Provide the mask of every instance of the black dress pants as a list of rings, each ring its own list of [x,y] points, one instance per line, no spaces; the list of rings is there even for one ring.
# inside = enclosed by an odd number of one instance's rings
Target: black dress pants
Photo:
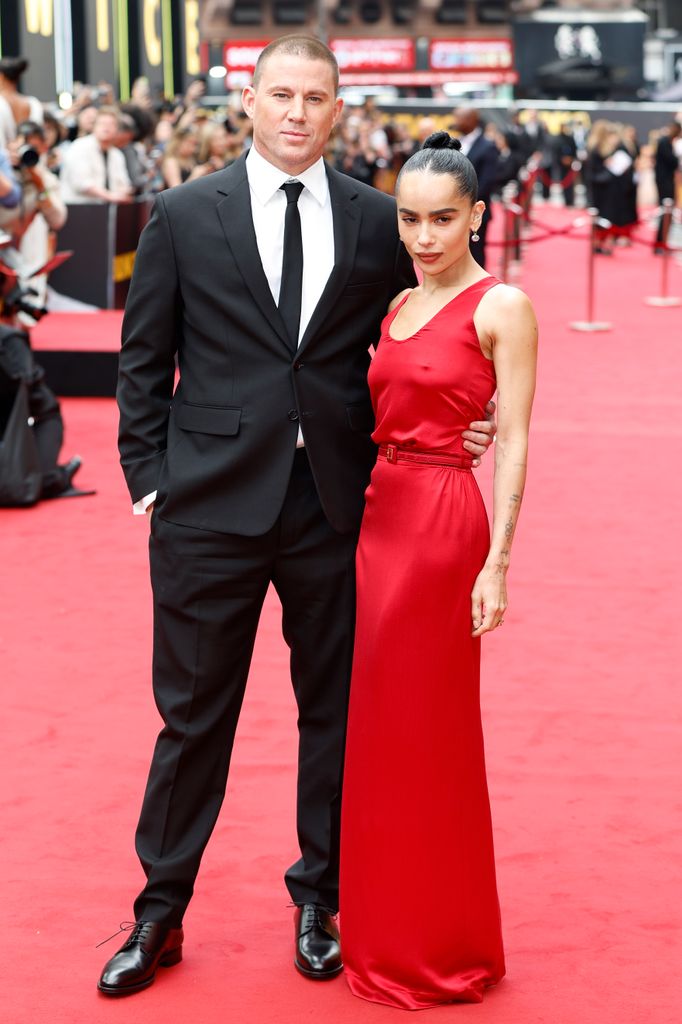
[[[193,889],[203,850],[212,832],[224,797],[233,742],[246,684],[259,617],[269,583],[273,582],[283,606],[283,634],[291,652],[291,673],[299,715],[297,826],[301,857],[286,873],[286,883],[294,903],[315,902],[336,911],[338,904],[338,857],[342,769],[354,628],[355,596],[354,562],[357,534],[336,534],[322,512],[305,451],[298,450],[282,511],[274,527],[264,536],[245,537],[188,528],[163,520],[163,509],[152,517],[150,555],[154,608],[153,686],[157,706],[165,723],[156,744],[136,836],[136,848],[148,880],[135,903],[135,917],[179,926]]]

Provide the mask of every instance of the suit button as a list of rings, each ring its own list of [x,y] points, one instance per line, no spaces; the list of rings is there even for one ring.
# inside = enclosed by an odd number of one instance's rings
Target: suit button
[[[300,371],[303,367],[303,363],[299,361],[296,361],[293,365],[294,370],[296,371]]]
[[[298,421],[299,417],[298,413],[294,408],[287,413],[289,420],[294,421]]]

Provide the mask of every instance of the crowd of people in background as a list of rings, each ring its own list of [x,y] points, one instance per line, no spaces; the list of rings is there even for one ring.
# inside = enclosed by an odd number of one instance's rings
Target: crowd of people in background
[[[77,86],[71,107],[65,110],[20,93],[20,80],[27,63],[19,58],[0,59],[0,228],[26,233],[26,211],[13,198],[12,171],[21,188],[33,184],[32,206],[52,229],[59,227],[65,216],[64,204],[98,201],[121,203],[204,176],[229,165],[251,144],[251,124],[239,108],[204,105],[205,82],[195,79],[184,95],[173,100],[154,96],[146,78],[135,81],[128,102],[118,102],[109,83]],[[643,201],[649,205],[674,196],[682,155],[682,126],[677,120],[650,139],[639,139],[632,125],[572,118],[549,128],[535,110],[515,108],[497,112],[485,125],[471,108],[460,108],[451,115],[424,116],[388,115],[370,97],[360,106],[346,106],[340,123],[330,139],[327,156],[334,167],[389,194],[402,165],[434,130],[445,128],[473,138],[476,148],[487,152],[476,168],[486,202],[512,184],[520,185],[532,170],[534,199],[594,206],[611,226],[600,231],[596,252],[611,255],[616,244],[628,245],[630,231],[638,221],[644,184],[651,182]],[[36,162],[26,165],[26,146],[38,153]]]

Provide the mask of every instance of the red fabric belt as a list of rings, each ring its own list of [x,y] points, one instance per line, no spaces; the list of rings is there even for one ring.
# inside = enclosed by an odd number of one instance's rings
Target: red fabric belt
[[[471,471],[473,458],[471,456],[452,454],[441,454],[434,452],[422,452],[392,444],[379,446],[379,457],[392,464],[399,462],[407,462],[449,467],[465,471]]]

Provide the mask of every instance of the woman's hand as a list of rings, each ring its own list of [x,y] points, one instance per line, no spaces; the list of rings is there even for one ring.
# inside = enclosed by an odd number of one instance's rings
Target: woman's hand
[[[494,629],[503,622],[503,618],[507,605],[506,577],[503,571],[497,568],[484,568],[478,575],[472,591],[472,621],[473,625],[472,636],[477,637]]]

